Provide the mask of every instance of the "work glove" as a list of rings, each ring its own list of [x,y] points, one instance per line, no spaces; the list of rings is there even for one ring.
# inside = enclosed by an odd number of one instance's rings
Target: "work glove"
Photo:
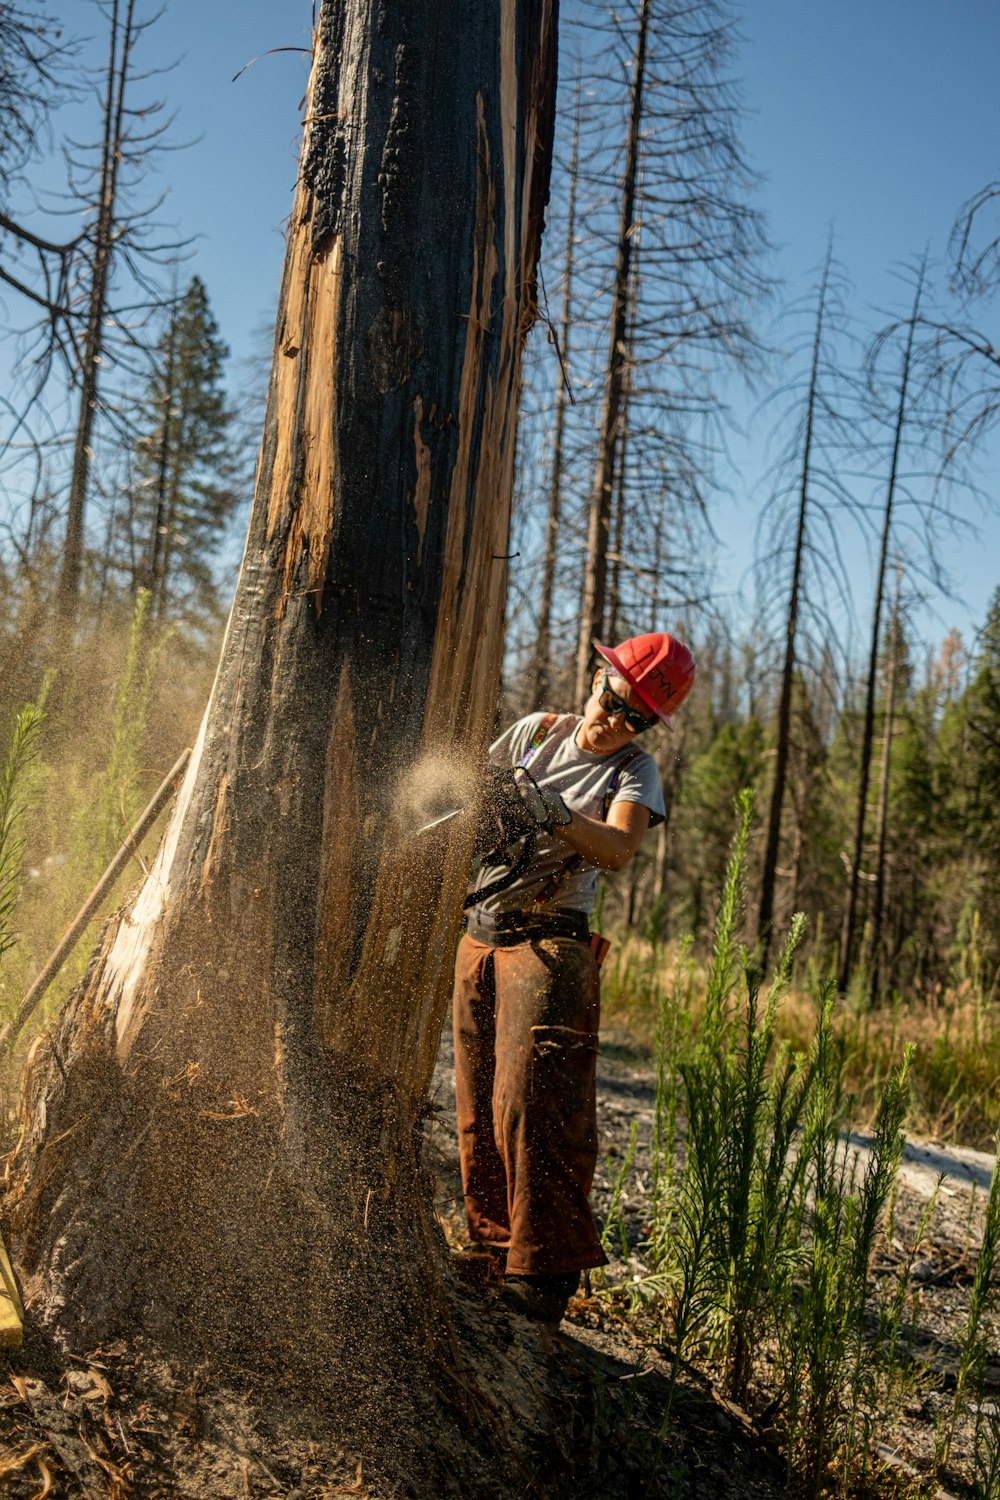
[[[556,793],[540,788],[524,767],[500,769],[491,768],[485,776],[479,799],[479,808],[473,849],[474,855],[484,863],[498,863],[503,852],[531,832],[569,824],[572,815],[561,797]]]
[[[513,768],[491,768],[485,773],[478,799],[478,813],[473,848],[474,856],[487,864],[500,863],[504,852],[530,832],[538,829],[537,819],[531,816],[523,800]]]
[[[539,827],[548,830],[561,826],[566,826],[572,821],[572,814],[559,794],[547,788],[540,787],[529,775],[525,774],[517,778],[517,788],[528,812]]]

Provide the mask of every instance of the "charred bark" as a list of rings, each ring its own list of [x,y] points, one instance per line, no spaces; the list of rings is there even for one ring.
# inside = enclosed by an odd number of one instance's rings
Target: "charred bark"
[[[626,494],[627,488],[628,406],[628,383],[626,379],[623,389],[615,491],[613,546],[609,556],[612,563],[607,611],[607,634],[611,640],[617,639],[619,632],[619,618],[621,611],[621,578],[625,539]]]
[[[535,711],[546,707],[552,678],[552,659],[551,620],[562,515],[562,493],[564,474],[564,447],[567,404],[570,398],[568,375],[576,228],[576,202],[579,156],[581,86],[578,78],[577,83],[570,165],[564,269],[563,301],[560,321],[558,355],[559,376],[556,396],[548,511],[530,704]]]
[[[323,1401],[338,1396],[369,1447],[389,1440],[398,1403],[429,1401],[434,1385],[414,1370],[453,1361],[426,1195],[414,1143],[440,1032],[471,837],[458,819],[424,842],[409,836],[437,795],[465,794],[489,734],[498,682],[521,345],[535,313],[535,271],[548,179],[555,77],[555,0],[443,1],[399,8],[373,0],[326,0],[319,12],[297,195],[290,223],[263,439],[247,546],[211,699],[173,817],[147,882],[107,935],[51,1039],[40,1043],[26,1086],[24,1135],[11,1174],[11,1224],[21,1266],[68,1338],[143,1331],[184,1354],[298,1374]]]

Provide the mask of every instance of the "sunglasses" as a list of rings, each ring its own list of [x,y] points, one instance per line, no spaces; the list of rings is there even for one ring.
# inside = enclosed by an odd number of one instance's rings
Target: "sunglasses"
[[[628,704],[611,689],[609,682],[609,673],[605,668],[599,698],[600,705],[605,712],[612,716],[620,714],[624,716],[624,724],[632,734],[640,734],[654,727],[659,721],[657,717],[646,718]]]

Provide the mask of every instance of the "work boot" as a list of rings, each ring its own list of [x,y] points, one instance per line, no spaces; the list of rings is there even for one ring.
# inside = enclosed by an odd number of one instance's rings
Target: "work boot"
[[[556,1328],[564,1315],[570,1298],[578,1288],[580,1276],[579,1269],[570,1272],[544,1275],[511,1275],[506,1278],[501,1289],[501,1297],[511,1309],[550,1328]]]
[[[501,1271],[505,1271],[507,1262],[508,1252],[508,1246],[485,1241],[470,1241],[463,1249],[463,1253],[472,1254],[481,1254],[489,1256]]]
[[[506,1264],[507,1252],[506,1247],[479,1242],[473,1242],[452,1253],[451,1260],[453,1268],[463,1280],[472,1285],[496,1285],[502,1281]]]

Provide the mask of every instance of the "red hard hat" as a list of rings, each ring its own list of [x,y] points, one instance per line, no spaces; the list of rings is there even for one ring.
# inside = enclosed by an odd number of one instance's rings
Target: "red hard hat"
[[[668,727],[671,723],[671,714],[682,702],[690,690],[696,673],[696,664],[688,648],[680,641],[666,633],[650,633],[630,638],[612,649],[594,641],[594,647],[651,711]]]

